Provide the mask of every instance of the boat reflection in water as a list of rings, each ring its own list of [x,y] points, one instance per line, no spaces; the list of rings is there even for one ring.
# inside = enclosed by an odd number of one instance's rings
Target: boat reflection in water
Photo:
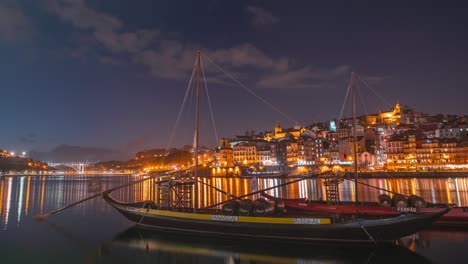
[[[286,244],[273,241],[266,243],[255,243],[230,241],[225,239],[209,240],[192,236],[186,236],[150,231],[136,227],[133,227],[117,235],[111,243],[105,245],[101,250],[102,254],[113,257],[125,258],[129,256],[133,258],[137,256],[159,263],[396,263],[404,261],[406,263],[430,263],[427,259],[405,248],[396,245],[370,246],[360,246],[306,245]]]

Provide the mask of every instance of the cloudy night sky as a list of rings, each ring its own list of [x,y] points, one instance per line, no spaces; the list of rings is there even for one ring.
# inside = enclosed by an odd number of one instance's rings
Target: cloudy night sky
[[[110,148],[128,152],[154,147],[166,147],[188,85],[198,48],[202,50],[202,58],[217,131],[220,137],[229,137],[250,130],[260,131],[272,129],[276,122],[287,128],[294,125],[296,120],[300,126],[338,118],[352,70],[365,82],[359,82],[358,110],[360,114],[387,110],[397,102],[427,113],[467,114],[468,82],[468,9],[462,1],[391,1],[386,3],[371,1],[165,1],[147,0],[130,1],[118,0],[0,0],[0,148],[22,151],[47,150],[62,144],[81,146]],[[191,144],[194,121],[189,110],[194,108],[194,93],[189,91],[187,107],[181,118],[174,145]],[[202,85],[202,145],[215,146],[215,141],[204,85]],[[224,75],[210,60],[218,65],[271,105],[266,104]],[[344,114],[351,115],[348,101]]]

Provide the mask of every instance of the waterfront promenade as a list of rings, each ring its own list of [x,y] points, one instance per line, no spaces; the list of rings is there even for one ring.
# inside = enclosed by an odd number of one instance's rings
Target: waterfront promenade
[[[455,171],[419,172],[403,172],[405,171],[399,172],[373,171],[375,172],[359,172],[358,175],[359,178],[373,178],[380,179],[403,178],[455,178],[459,177],[468,178],[468,171]],[[100,172],[94,171],[92,172],[86,172],[83,174],[73,173],[75,174],[67,173],[56,173],[42,174],[20,173],[22,172],[14,173],[0,173],[0,176],[83,176],[90,175],[109,176],[132,175],[138,175],[141,173],[117,172]],[[312,176],[309,174],[291,174],[286,177],[289,178],[298,178]],[[222,178],[236,178],[239,176],[221,176],[201,175],[205,177]],[[257,177],[260,178],[276,178],[274,177]],[[353,175],[352,171],[347,173],[351,176]],[[331,171],[330,174],[334,174]]]
[[[82,174],[78,173],[26,173],[21,172],[15,173],[0,173],[0,177],[7,176],[13,177],[28,176],[54,176],[52,177],[59,176],[108,176],[112,176],[133,175],[139,175],[139,173],[121,172],[98,172],[92,171],[94,172],[86,172]]]
[[[468,177],[468,171],[444,172],[437,172],[359,172],[357,176],[364,178],[449,178],[464,177]]]

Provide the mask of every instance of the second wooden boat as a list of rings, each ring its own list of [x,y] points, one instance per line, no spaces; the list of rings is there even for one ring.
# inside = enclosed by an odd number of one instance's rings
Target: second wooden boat
[[[373,205],[370,203],[361,203],[362,205],[353,203],[343,204],[331,204],[321,201],[311,201],[305,198],[291,199],[271,196],[263,192],[261,195],[269,199],[283,202],[285,207],[290,210],[305,211],[309,212],[337,214],[345,216],[355,216],[363,218],[377,218],[394,217],[408,213],[420,214],[437,212],[441,210],[441,207],[426,207],[422,208],[412,207],[403,207],[387,206]],[[449,211],[434,222],[434,225],[448,227],[468,227],[468,207],[454,207]]]

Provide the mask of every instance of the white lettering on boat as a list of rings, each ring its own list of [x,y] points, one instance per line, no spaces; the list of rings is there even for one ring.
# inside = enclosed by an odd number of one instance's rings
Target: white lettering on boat
[[[397,211],[402,212],[413,212],[413,213],[417,212],[417,208],[413,207],[397,207]]]
[[[320,219],[314,218],[294,218],[293,221],[294,224],[320,224]]]
[[[238,221],[238,217],[236,216],[220,215],[211,215],[211,220],[222,221],[229,221],[236,222]]]

